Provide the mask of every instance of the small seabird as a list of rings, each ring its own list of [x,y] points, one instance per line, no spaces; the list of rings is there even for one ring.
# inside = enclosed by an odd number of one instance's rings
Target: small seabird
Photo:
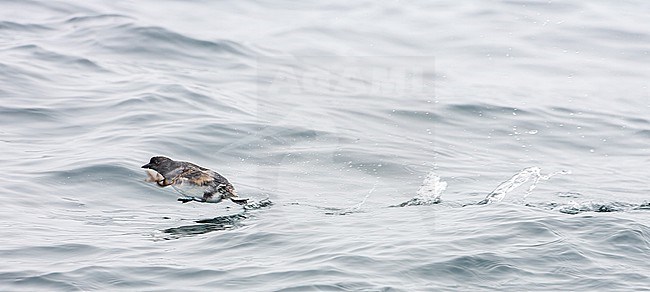
[[[175,161],[169,158],[162,156],[156,156],[151,158],[149,163],[141,167],[147,169],[148,181],[155,182],[161,187],[171,186],[177,191],[185,197],[177,199],[184,203],[192,201],[215,203],[221,202],[224,199],[229,199],[235,203],[242,205],[247,204],[247,199],[239,198],[233,186],[227,179],[216,172],[189,162],[179,161]]]

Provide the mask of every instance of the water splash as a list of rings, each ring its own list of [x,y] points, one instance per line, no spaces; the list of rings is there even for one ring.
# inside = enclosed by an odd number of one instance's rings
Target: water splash
[[[326,208],[326,209],[330,210],[324,214],[329,215],[347,215],[360,212],[362,207],[370,196],[375,190],[376,188],[376,183],[371,190],[365,195],[361,202],[358,203],[351,207],[343,209],[333,208]]]
[[[255,210],[260,209],[266,207],[272,206],[273,204],[273,202],[269,200],[271,199],[266,198],[256,202],[254,201],[252,201],[243,206],[244,210],[248,211],[251,210]]]
[[[499,202],[505,198],[506,194],[532,179],[532,183],[524,196],[524,200],[534,190],[540,180],[548,180],[552,177],[559,174],[570,174],[570,171],[565,170],[546,175],[541,175],[541,168],[537,167],[530,167],[524,169],[506,181],[502,183],[494,190],[486,196],[486,198],[476,204],[489,204]]]
[[[446,190],[447,186],[447,182],[441,181],[440,177],[436,175],[431,171],[424,180],[422,184],[418,190],[415,197],[405,202],[398,205],[390,206],[393,207],[418,206],[419,205],[430,205],[440,203],[442,193]]]
[[[361,210],[361,208],[365,203],[370,196],[375,190],[376,189],[376,185],[374,185],[372,189],[366,194],[362,200],[362,201],[351,207],[346,210],[347,211],[350,213],[353,212],[357,212]]]

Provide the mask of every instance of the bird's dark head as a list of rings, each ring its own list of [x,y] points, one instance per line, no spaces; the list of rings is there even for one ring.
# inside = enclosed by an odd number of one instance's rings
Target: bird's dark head
[[[150,169],[154,170],[160,173],[160,172],[164,172],[164,170],[168,169],[172,166],[174,162],[172,159],[162,156],[155,156],[150,159],[149,163],[142,166],[141,168]]]

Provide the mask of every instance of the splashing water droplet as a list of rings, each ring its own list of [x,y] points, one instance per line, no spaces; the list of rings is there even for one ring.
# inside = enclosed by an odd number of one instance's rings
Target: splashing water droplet
[[[524,196],[524,200],[536,188],[537,184],[540,180],[547,180],[556,175],[561,174],[570,174],[570,171],[565,170],[546,175],[541,175],[541,168],[537,167],[531,167],[524,169],[506,181],[502,183],[494,190],[486,196],[486,198],[476,204],[489,204],[499,202],[505,198],[506,194],[532,179],[532,185],[528,189]]]
[[[440,198],[442,194],[445,190],[447,186],[447,182],[441,181],[439,176],[436,175],[431,171],[424,180],[422,184],[418,190],[415,197],[408,201],[392,207],[414,206],[421,205],[430,205],[440,203]]]
[[[441,194],[446,190],[447,184],[446,182],[440,180],[440,177],[431,172],[429,173],[416,193],[418,197],[424,200],[433,201],[439,201]]]

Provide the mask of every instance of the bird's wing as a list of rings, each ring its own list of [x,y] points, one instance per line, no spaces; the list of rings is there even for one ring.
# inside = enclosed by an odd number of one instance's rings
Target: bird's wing
[[[202,186],[210,184],[214,179],[210,172],[199,169],[194,168],[192,169],[187,169],[182,172],[177,178],[182,176],[182,177],[187,179],[188,181],[197,185]]]

